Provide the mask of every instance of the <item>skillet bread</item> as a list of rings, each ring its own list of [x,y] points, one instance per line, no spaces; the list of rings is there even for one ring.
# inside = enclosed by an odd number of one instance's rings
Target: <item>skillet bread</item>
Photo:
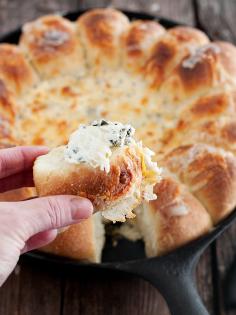
[[[166,29],[156,21],[139,20],[131,21],[119,10],[109,9],[94,9],[86,12],[73,22],[56,15],[48,15],[26,24],[23,28],[18,45],[0,44],[0,145],[46,145],[53,149],[66,144],[70,135],[79,125],[102,119],[134,125],[138,139],[155,152],[156,161],[162,166],[166,175],[154,188],[160,199],[143,204],[135,211],[137,216],[134,224],[138,224],[145,242],[147,255],[152,256],[166,253],[198,237],[209,230],[232,211],[236,204],[236,156],[235,88],[236,84],[236,48],[232,44],[224,42],[210,42],[209,38],[201,31],[190,27],[177,27]],[[94,218],[70,228],[58,236],[57,240],[45,249],[50,252],[75,258],[96,261],[100,260],[103,241],[97,239]],[[85,234],[88,242],[87,248],[80,248],[78,242]],[[100,236],[104,231],[104,223],[100,222],[99,226]]]

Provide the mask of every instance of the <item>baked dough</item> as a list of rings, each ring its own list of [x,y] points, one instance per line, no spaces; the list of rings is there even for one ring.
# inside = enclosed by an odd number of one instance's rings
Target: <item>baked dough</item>
[[[211,228],[206,212],[208,212],[214,225],[232,211],[236,204],[235,181],[235,141],[236,137],[235,126],[236,48],[232,44],[224,42],[210,42],[208,37],[201,31],[188,27],[175,27],[167,30],[155,21],[131,21],[120,11],[108,8],[89,10],[73,23],[59,16],[49,15],[26,24],[22,31],[19,45],[0,44],[0,146],[8,144],[47,145],[52,148],[66,143],[70,134],[81,124],[86,124],[94,120],[104,118],[108,120],[131,124],[135,127],[137,138],[142,140],[144,145],[155,151],[157,161],[163,164],[164,168],[171,171],[159,188],[162,195],[163,208],[158,201],[146,205],[146,216],[153,219],[148,223],[155,234],[150,233],[143,229],[148,256],[165,253],[201,235]],[[188,209],[193,208],[186,216],[164,216],[167,200],[176,199],[171,194],[171,187],[175,187],[176,194]],[[74,238],[68,234],[69,245],[59,245],[57,253],[73,257]],[[158,246],[147,245],[158,240]],[[196,225],[196,213],[200,219]],[[167,226],[172,227],[167,232]]]
[[[74,259],[79,260],[85,261],[96,262],[97,263],[101,261],[101,255],[105,240],[105,235],[104,226],[99,212],[91,217],[77,224],[72,225],[67,229],[58,235],[56,239],[51,243],[47,245],[40,249],[41,251]]]
[[[166,155],[162,164],[167,166],[169,170],[176,174],[181,181],[187,185],[194,196],[196,196],[208,211],[211,216],[214,223],[218,223],[222,219],[231,212],[236,203],[236,196],[235,192],[236,188],[236,158],[232,153],[204,144],[197,144],[193,145],[180,146]]]
[[[75,25],[68,20],[56,15],[50,15],[38,19],[38,20],[25,24],[23,28],[23,33],[20,40],[20,46],[41,77],[42,78],[51,78],[60,75],[71,75],[80,76],[85,70],[85,63],[83,51],[79,38],[76,33]]]
[[[64,194],[76,195],[90,199],[92,201],[95,211],[101,211],[103,217],[114,222],[118,221],[123,222],[128,218],[134,218],[133,210],[144,200],[152,200],[158,197],[153,192],[153,187],[161,176],[161,169],[157,168],[157,163],[152,161],[152,156],[154,153],[147,148],[143,148],[142,143],[134,141],[134,129],[129,125],[125,125],[101,120],[100,122],[96,121],[91,124],[79,126],[78,130],[72,134],[67,145],[52,149],[48,154],[38,157],[33,166],[34,182],[39,196],[44,196]]]
[[[157,194],[158,198],[148,203],[144,202],[140,207],[136,209],[138,224],[144,239],[147,256],[151,257],[167,253],[181,246],[207,232],[212,228],[212,221],[209,214],[201,203],[187,190],[186,186],[182,185],[175,179],[173,175],[169,174],[164,176],[160,183],[156,184],[154,191]]]

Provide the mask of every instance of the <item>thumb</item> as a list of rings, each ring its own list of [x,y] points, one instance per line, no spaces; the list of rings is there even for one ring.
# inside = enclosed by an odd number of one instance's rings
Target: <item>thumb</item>
[[[86,219],[92,214],[93,210],[93,206],[91,202],[87,199],[79,197],[64,195],[59,196],[53,196],[40,198],[36,198],[31,200],[11,203],[13,207],[17,210],[17,214],[21,217],[18,219],[19,225],[23,224],[24,228],[23,229],[26,233],[25,237],[28,238],[40,232],[63,227],[73,224],[77,223],[82,220]]]

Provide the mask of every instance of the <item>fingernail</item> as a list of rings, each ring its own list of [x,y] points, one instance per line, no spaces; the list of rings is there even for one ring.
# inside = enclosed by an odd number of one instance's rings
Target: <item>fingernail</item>
[[[91,201],[85,198],[78,197],[76,198],[71,199],[72,217],[75,220],[86,219],[92,215],[93,211],[93,206],[91,202]]]

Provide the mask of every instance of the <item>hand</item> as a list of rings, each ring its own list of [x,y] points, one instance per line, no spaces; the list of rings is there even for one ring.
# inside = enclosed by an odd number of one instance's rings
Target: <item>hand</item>
[[[26,201],[14,202],[0,202],[0,286],[13,270],[19,258],[20,254],[45,245],[52,241],[56,238],[58,228],[64,227],[78,222],[89,217],[93,211],[92,203],[87,199],[69,195],[65,196],[57,196],[38,198]],[[35,159],[40,155],[47,153],[48,149],[44,147],[15,147],[13,148],[0,150],[0,192],[3,192],[21,187],[33,187],[32,167]]]

